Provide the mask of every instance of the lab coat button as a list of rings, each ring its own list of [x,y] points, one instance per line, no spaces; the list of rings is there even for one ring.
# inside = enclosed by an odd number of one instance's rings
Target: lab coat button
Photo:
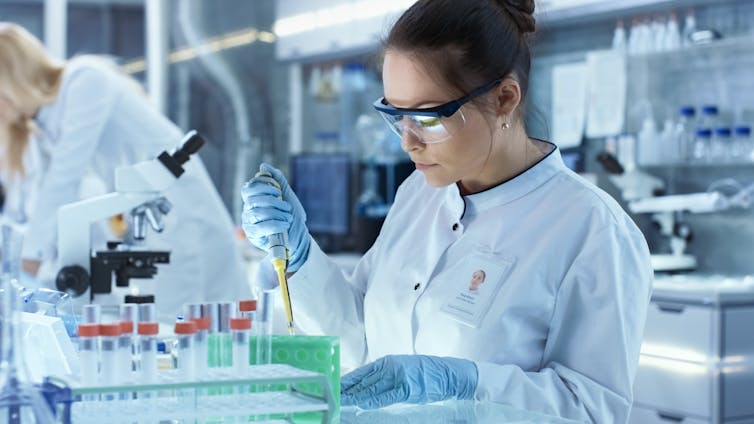
[[[459,224],[458,223],[454,223],[452,227],[452,231],[457,231],[459,227]]]
[[[416,283],[414,287],[414,289],[415,291],[419,289],[421,287],[421,283]]]

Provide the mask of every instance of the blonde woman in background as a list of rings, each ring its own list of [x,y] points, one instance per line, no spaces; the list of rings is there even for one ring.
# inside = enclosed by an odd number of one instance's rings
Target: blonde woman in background
[[[60,264],[56,264],[57,211],[61,206],[79,200],[87,182],[97,181],[99,194],[114,191],[114,170],[118,167],[157,157],[161,151],[172,149],[181,139],[181,131],[170,121],[153,109],[134,81],[103,59],[83,56],[61,63],[51,58],[37,39],[23,28],[12,23],[0,23],[0,174],[9,197],[4,214],[26,219],[26,229],[22,253],[22,270],[51,286]],[[248,296],[249,290],[241,258],[235,243],[232,220],[200,159],[195,156],[186,164],[187,172],[164,194],[173,206],[165,221],[165,230],[160,234],[148,234],[145,245],[150,249],[171,251],[171,264],[160,266],[154,282],[158,312],[162,321],[173,321],[184,303],[211,300],[232,300]],[[104,249],[104,240],[93,240],[92,248]]]

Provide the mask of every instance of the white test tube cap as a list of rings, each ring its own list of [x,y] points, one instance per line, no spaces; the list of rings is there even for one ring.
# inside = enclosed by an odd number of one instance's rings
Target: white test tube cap
[[[83,305],[82,312],[82,322],[86,324],[99,324],[101,317],[101,306],[98,304],[89,304]]]
[[[147,303],[143,304],[138,304],[139,318],[139,322],[156,322],[156,315],[155,304],[151,303]]]

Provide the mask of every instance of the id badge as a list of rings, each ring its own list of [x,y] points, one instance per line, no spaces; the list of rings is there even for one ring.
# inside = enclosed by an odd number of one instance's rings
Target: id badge
[[[446,277],[451,280],[448,285],[448,293],[441,307],[441,311],[447,314],[455,320],[471,327],[478,328],[490,308],[514,262],[514,261],[491,253],[489,254],[476,254],[462,261],[449,270]]]

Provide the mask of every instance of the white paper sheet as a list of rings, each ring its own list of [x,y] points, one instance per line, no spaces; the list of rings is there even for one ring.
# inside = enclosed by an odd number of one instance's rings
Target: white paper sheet
[[[581,141],[584,129],[586,109],[586,63],[581,63],[554,66],[552,73],[552,91],[553,95],[552,108],[552,120],[553,124],[552,139],[559,147],[564,148],[578,146]]]
[[[587,54],[588,107],[586,133],[589,138],[607,137],[622,134],[624,125],[626,102],[626,63],[625,56],[618,52],[609,50],[591,52]]]

